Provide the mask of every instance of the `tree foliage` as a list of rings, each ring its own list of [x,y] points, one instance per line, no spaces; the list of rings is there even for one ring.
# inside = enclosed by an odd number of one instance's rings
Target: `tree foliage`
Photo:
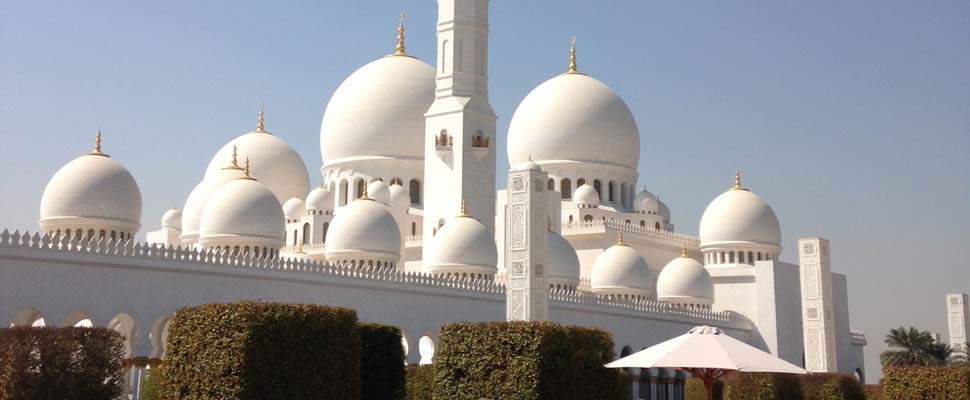
[[[880,361],[884,367],[895,366],[919,366],[944,365],[952,352],[952,348],[945,344],[936,342],[932,335],[927,331],[921,331],[912,326],[908,329],[901,327],[890,329],[890,333],[886,335],[884,342],[891,348],[880,354]]]

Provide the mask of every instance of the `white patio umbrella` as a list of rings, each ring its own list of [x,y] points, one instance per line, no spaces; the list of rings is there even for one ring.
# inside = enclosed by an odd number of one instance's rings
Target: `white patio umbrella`
[[[703,381],[709,400],[713,398],[713,386],[717,380],[735,371],[748,372],[769,372],[799,374],[808,374],[806,370],[731,337],[716,327],[699,326],[692,329],[687,333],[607,364],[607,368],[671,368],[685,371]]]

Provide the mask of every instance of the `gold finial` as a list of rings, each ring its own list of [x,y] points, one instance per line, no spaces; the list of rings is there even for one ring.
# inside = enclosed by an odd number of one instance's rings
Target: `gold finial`
[[[293,253],[298,254],[306,254],[304,250],[303,249],[302,242],[298,242],[296,251]]]
[[[467,212],[466,201],[463,199],[462,198],[461,204],[460,215],[458,216],[464,217],[468,217],[469,215]]]
[[[734,186],[730,189],[733,190],[748,190],[741,185],[740,171],[739,169],[736,170]]]
[[[243,170],[243,176],[238,179],[242,179],[251,180],[256,180],[255,178],[251,176],[250,167],[250,160],[248,156],[247,157],[245,162],[245,166]]]
[[[102,134],[99,128],[96,134],[94,147],[92,151],[87,154],[96,155],[108,157],[108,155],[102,152],[101,141],[102,143]]]
[[[255,131],[256,132],[262,133],[266,133],[266,132],[264,128],[264,116],[263,103],[261,103],[260,106],[258,116],[257,127]]]
[[[681,256],[679,257],[688,257],[687,252],[686,243],[684,242],[682,242],[681,249]]]
[[[405,47],[404,40],[405,39],[404,32],[404,23],[405,13],[400,13],[398,30],[397,31],[397,42],[394,54],[394,56],[402,56],[406,55],[405,51]]]
[[[576,39],[574,35],[571,39],[569,65],[567,73],[574,74],[572,73],[577,73],[576,56]]]
[[[237,145],[236,147],[234,144],[232,153],[231,160],[228,166],[221,169],[226,170],[240,170],[244,169],[242,168],[238,165],[238,160]]]
[[[626,245],[623,240],[623,236],[621,231],[618,231],[617,241],[616,245],[621,246],[626,246]]]

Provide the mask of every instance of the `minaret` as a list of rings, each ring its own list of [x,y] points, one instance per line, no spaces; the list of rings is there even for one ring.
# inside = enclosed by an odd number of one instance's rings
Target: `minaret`
[[[505,229],[506,301],[507,321],[542,321],[548,319],[549,282],[545,272],[548,256],[546,245],[546,234],[550,223],[547,209],[548,199],[545,189],[548,176],[537,164],[530,161],[512,167],[508,175],[508,200],[504,211]]]
[[[463,198],[467,201],[467,213],[485,224],[490,230],[494,230],[495,208],[495,137],[496,117],[488,100],[487,85],[488,0],[438,0],[436,83],[436,98],[426,114],[423,236],[429,241],[440,224],[459,213]]]
[[[829,246],[829,241],[821,238],[803,238],[798,240],[800,263],[803,331],[805,367],[810,372],[838,373],[836,338]],[[735,190],[744,190],[736,178]]]

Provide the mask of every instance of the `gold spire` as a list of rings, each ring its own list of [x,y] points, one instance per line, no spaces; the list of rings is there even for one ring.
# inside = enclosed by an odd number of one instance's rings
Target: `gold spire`
[[[245,162],[245,166],[243,170],[243,176],[238,179],[242,179],[251,180],[256,180],[255,178],[251,176],[250,167],[250,161],[248,155]]]
[[[463,199],[462,198],[461,204],[460,215],[458,216],[463,217],[468,217],[469,215],[467,212],[466,201]]]
[[[687,252],[686,243],[684,242],[682,242],[681,249],[681,256],[679,257],[688,257]]]
[[[228,166],[227,166],[221,169],[226,170],[241,170],[244,168],[241,168],[238,164],[238,159],[237,146],[234,145],[233,148],[231,160]]]
[[[621,231],[618,231],[617,240],[616,246],[625,246],[627,245],[623,242],[623,236]]]
[[[258,116],[257,127],[255,131],[255,132],[262,133],[266,133],[265,129],[264,128],[264,116],[263,103],[261,103],[260,106]]]
[[[109,157],[108,155],[102,152],[101,144],[102,140],[101,136],[102,136],[100,129],[99,129],[96,134],[94,147],[92,151],[87,154]]]
[[[578,72],[576,62],[576,39],[574,35],[571,39],[569,65],[567,73],[573,74]]]
[[[405,49],[404,38],[405,40],[404,31],[404,21],[405,15],[402,11],[399,18],[399,23],[397,33],[397,41],[395,51],[392,55],[397,56],[406,56]]]
[[[739,169],[736,170],[734,186],[730,189],[733,190],[748,190],[741,185],[740,171]]]
[[[306,254],[304,250],[303,251],[302,241],[301,241],[299,242],[298,242],[296,251],[294,251],[294,254]]]

